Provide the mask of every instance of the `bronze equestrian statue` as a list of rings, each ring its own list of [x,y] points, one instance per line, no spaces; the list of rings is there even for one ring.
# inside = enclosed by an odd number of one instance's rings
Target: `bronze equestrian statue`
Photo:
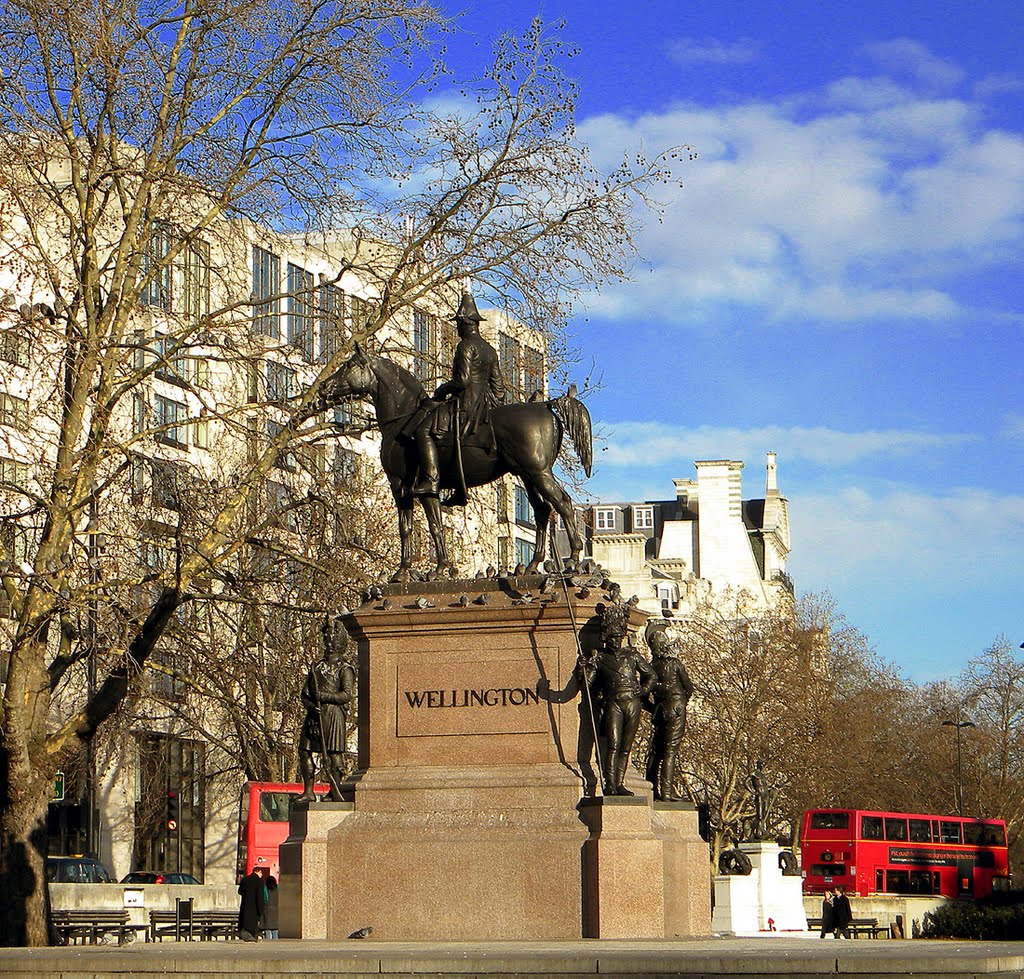
[[[464,293],[454,318],[460,339],[454,354],[452,379],[439,386],[431,399],[422,406],[422,417],[418,414],[412,420],[419,452],[420,474],[412,489],[413,496],[437,496],[439,491],[439,468],[438,445],[448,434],[453,436],[460,450],[462,439],[470,439],[479,432],[490,434],[489,421],[490,409],[505,400],[505,389],[496,350],[479,334],[479,323],[483,320],[470,293]],[[452,496],[442,505],[463,506],[468,502],[462,473]],[[461,452],[456,452],[456,463],[461,466]]]
[[[428,397],[421,383],[410,371],[385,358],[364,352],[357,343],[354,355],[322,384],[320,395],[301,413],[305,418],[347,400],[367,398],[373,403],[381,436],[381,460],[398,509],[401,563],[392,580],[408,580],[412,575],[413,502],[418,498],[424,511],[436,559],[437,573],[454,572],[444,541],[439,493],[448,490],[454,495],[446,504],[462,505],[466,488],[489,484],[510,472],[522,481],[532,507],[536,525],[535,553],[526,573],[537,572],[545,557],[549,521],[553,510],[561,516],[570,544],[569,564],[578,562],[583,546],[571,499],[551,471],[562,446],[563,434],[568,433],[588,477],[592,467],[591,419],[586,408],[575,396],[575,385],[561,398],[526,403],[498,404],[498,392],[503,390],[493,349],[476,331],[480,317],[471,297],[464,297],[456,318],[462,338],[456,352],[452,380],[440,386],[434,396],[449,399],[440,403]]]

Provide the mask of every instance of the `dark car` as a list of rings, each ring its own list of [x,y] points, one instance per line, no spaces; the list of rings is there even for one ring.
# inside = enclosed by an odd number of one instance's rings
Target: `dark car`
[[[126,884],[175,884],[198,885],[199,881],[189,874],[173,872],[134,871],[123,877],[121,883]]]
[[[46,868],[47,880],[54,883],[111,883],[115,882],[104,865],[95,859],[78,855],[72,856],[48,856],[46,860]]]

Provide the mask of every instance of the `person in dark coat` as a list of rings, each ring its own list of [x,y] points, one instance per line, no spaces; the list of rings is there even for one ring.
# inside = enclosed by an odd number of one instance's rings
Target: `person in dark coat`
[[[238,889],[241,898],[238,921],[239,937],[246,941],[256,941],[260,929],[265,905],[264,898],[264,882],[261,874],[255,867],[249,874],[243,877]]]
[[[265,882],[265,905],[263,913],[263,939],[273,940],[279,938],[278,899],[278,886],[276,878],[268,872]]]
[[[836,888],[837,892],[833,902],[833,925],[836,938],[851,939],[850,926],[852,919],[852,909],[844,887],[840,885]]]
[[[826,888],[822,903],[821,928],[820,938],[823,939],[828,935],[832,934],[834,930],[834,901],[833,892],[830,888]]]

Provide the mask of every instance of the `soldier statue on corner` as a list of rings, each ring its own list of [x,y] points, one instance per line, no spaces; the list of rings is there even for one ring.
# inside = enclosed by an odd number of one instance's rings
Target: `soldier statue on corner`
[[[680,800],[673,787],[679,746],[686,728],[687,705],[693,691],[693,685],[681,660],[678,640],[671,639],[662,628],[650,633],[648,642],[652,655],[652,667],[656,677],[647,706],[652,711],[652,737],[647,769],[647,778],[653,785],[655,799],[671,802]]]
[[[352,701],[356,684],[355,669],[349,654],[352,642],[340,618],[328,618],[323,622],[323,659],[311,667],[300,698],[307,711],[301,732],[299,746],[299,765],[304,785],[299,801],[314,801],[315,753],[321,754],[331,788],[331,799],[342,801],[340,786],[344,776],[348,706]]]
[[[505,400],[505,389],[499,366],[498,356],[492,345],[479,334],[479,324],[483,319],[470,292],[463,292],[455,318],[460,339],[455,351],[451,379],[437,387],[432,400],[424,402],[425,414],[418,414],[414,421],[416,442],[419,458],[419,477],[411,489],[414,496],[436,496],[439,491],[438,441],[450,434],[454,437],[456,461],[461,483],[451,497],[443,503],[447,506],[464,506],[467,502],[464,477],[461,471],[461,440],[479,433],[483,427],[489,425],[490,407]]]
[[[594,690],[593,703],[601,707],[599,729],[604,738],[603,789],[606,796],[629,796],[634,794],[623,785],[640,716],[642,700],[648,695],[656,678],[643,656],[627,642],[630,605],[617,598],[617,589],[613,589],[614,600],[600,610],[601,647],[580,664],[586,681]]]

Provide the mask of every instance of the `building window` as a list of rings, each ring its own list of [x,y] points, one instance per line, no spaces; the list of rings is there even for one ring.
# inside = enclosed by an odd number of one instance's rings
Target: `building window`
[[[179,493],[179,468],[172,463],[154,459],[151,464],[152,474],[152,501],[154,505],[176,511],[181,511],[181,501]]]
[[[209,418],[201,416],[193,421],[193,443],[195,447],[202,449],[210,449],[210,422]]]
[[[26,488],[29,480],[29,467],[27,463],[0,457],[0,488],[22,490]]]
[[[154,395],[154,424],[155,430],[154,437],[157,441],[180,447],[187,447],[187,435],[186,431],[187,413],[187,407],[185,403],[159,395]]]
[[[341,446],[335,446],[332,469],[335,483],[342,485],[351,484],[358,476],[358,454]]]
[[[413,317],[412,343],[413,349],[413,374],[422,381],[426,381],[436,377],[436,333],[433,317],[419,310],[414,310]]]
[[[542,352],[530,347],[523,347],[522,354],[523,394],[527,400],[538,392],[543,396],[545,389],[545,382],[544,359]]]
[[[22,430],[28,430],[28,401],[8,394],[0,394],[0,424],[7,425]]]
[[[0,360],[23,367],[28,366],[30,345],[28,337],[24,335],[17,329],[7,329],[0,332]]]
[[[274,524],[284,530],[292,532],[297,532],[299,528],[297,514],[293,504],[292,492],[282,483],[272,480],[267,482],[267,502],[268,514]]]
[[[313,274],[289,262],[287,269],[287,308],[286,319],[287,341],[301,352],[306,359],[311,360],[313,352],[313,299],[314,295]]]
[[[295,454],[286,447],[280,450],[274,463],[275,467],[288,472],[296,472],[298,468],[297,460]],[[272,420],[267,420],[267,434],[268,440],[272,441],[278,437],[283,430],[285,426]]]
[[[614,508],[595,508],[594,513],[596,530],[616,530],[616,512]]]
[[[283,402],[295,396],[298,392],[297,370],[289,366],[275,361],[268,361],[266,367],[266,397],[269,402]]]
[[[179,341],[173,336],[158,334],[154,341],[153,348],[158,359],[158,363],[155,374],[159,378],[177,384],[184,384],[188,379],[189,369],[189,358],[182,353],[179,348]]]
[[[515,561],[516,565],[528,565],[533,559],[535,551],[535,546],[534,542],[516,538],[515,543]]]
[[[13,523],[9,518],[0,520],[0,547],[6,559],[13,564],[21,565],[29,562],[29,553],[31,542],[28,529]]]
[[[172,307],[172,269],[169,257],[172,245],[172,237],[170,227],[164,222],[157,222],[152,229],[144,252],[142,269],[143,283],[140,299],[143,304],[170,311]]]
[[[521,360],[521,349],[519,341],[502,332],[499,336],[499,362],[508,390],[517,397],[521,397],[522,391]]]
[[[154,538],[141,541],[139,547],[139,557],[141,565],[151,571],[158,572],[164,571],[172,565],[173,549],[169,542],[164,538]]]
[[[353,296],[351,300],[351,323],[353,335],[360,335],[366,332],[369,324],[373,317],[374,305],[370,300]]]
[[[654,525],[654,516],[653,507],[648,506],[642,507],[633,507],[633,524],[634,530],[649,529],[653,529]]]
[[[342,347],[345,337],[344,310],[344,294],[341,289],[331,283],[319,286],[318,295],[318,322],[320,350],[319,358],[321,363],[327,363]]]
[[[184,250],[184,265],[182,277],[182,296],[181,311],[193,325],[209,315],[210,293],[210,251],[209,244],[201,239],[188,242]]]
[[[515,487],[515,520],[517,524],[534,527],[534,516],[532,507],[526,490],[521,486],[517,484]]]
[[[278,297],[281,276],[280,257],[258,246],[254,245],[252,250],[253,262],[253,332],[277,339],[280,337],[280,302]]]

